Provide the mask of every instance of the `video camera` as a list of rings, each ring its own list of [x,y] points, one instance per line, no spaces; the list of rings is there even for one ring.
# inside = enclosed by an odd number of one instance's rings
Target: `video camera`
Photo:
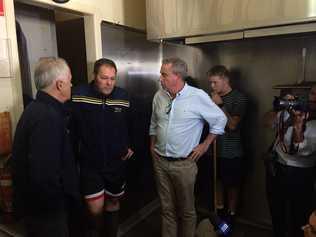
[[[287,110],[287,111],[294,110],[299,111],[306,112],[310,111],[310,102],[301,98],[296,97],[293,99],[288,100],[280,97],[275,97],[273,103],[273,107],[274,111],[278,111]]]

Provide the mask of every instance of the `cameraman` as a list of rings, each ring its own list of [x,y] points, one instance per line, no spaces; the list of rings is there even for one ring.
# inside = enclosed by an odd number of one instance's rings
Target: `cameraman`
[[[301,229],[309,215],[310,210],[312,210],[312,204],[313,188],[315,177],[316,145],[316,120],[310,120],[310,110],[297,108],[296,110],[290,107],[276,113],[275,112],[274,127],[277,133],[273,148],[275,155],[273,166],[267,165],[267,184],[267,194],[272,220],[274,237],[303,237],[304,233]],[[312,93],[316,91],[314,86],[309,95],[309,100],[316,99],[312,97]],[[288,94],[284,99],[289,101],[295,98]]]

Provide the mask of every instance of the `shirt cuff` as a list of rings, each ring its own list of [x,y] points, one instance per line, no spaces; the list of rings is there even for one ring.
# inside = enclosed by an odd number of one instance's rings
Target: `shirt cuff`
[[[226,130],[222,129],[211,128],[209,131],[209,133],[217,135],[221,135],[225,133],[225,131]]]
[[[155,133],[157,132],[153,130],[149,130],[149,135],[152,136],[156,136],[157,133]]]

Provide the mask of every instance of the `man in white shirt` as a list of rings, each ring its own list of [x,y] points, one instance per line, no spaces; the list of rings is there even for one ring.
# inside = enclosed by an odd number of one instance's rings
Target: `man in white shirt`
[[[179,236],[188,237],[193,237],[195,232],[196,216],[194,202],[194,187],[197,171],[196,161],[208,150],[210,144],[213,142],[217,135],[223,134],[227,119],[221,109],[215,105],[207,94],[203,91],[187,85],[184,80],[187,74],[187,64],[182,60],[178,58],[169,58],[162,61],[160,81],[162,89],[157,92],[154,98],[150,129],[151,142],[150,146],[154,167],[158,192],[160,198],[162,210],[162,237],[175,237]],[[199,144],[205,120],[209,125],[209,133],[205,140]]]

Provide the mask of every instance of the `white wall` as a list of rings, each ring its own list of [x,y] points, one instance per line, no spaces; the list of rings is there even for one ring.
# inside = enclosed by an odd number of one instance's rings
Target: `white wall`
[[[28,49],[28,59],[30,64],[32,87],[33,98],[36,94],[36,90],[33,78],[34,78],[34,69],[37,62],[39,58],[45,57],[58,56],[55,21],[54,23],[54,16],[53,12],[45,9],[35,8],[31,6],[20,5],[15,8],[16,19],[20,24],[27,41]]]
[[[10,73],[8,77],[0,77],[0,112],[6,111],[10,111],[14,129],[18,118],[23,108],[22,99],[21,84],[19,70],[19,66],[18,51],[17,47],[15,25],[13,0],[4,0],[4,18],[1,18],[2,22],[0,34],[0,40],[3,41],[3,40],[7,41],[7,46],[3,44],[0,44],[0,51],[4,51],[5,46],[8,50],[8,56],[10,65],[9,68]],[[0,75],[7,69],[3,67],[0,67]]]
[[[146,25],[145,14],[145,0],[71,0],[65,4],[57,4],[50,0],[20,0],[19,2],[38,5],[45,8],[53,9],[57,7],[64,10],[78,13],[84,16],[85,22],[86,45],[88,68],[88,73],[92,72],[92,66],[94,61],[98,58],[102,56],[101,29],[100,25],[102,21],[106,21],[144,30]],[[22,98],[22,94],[19,64],[17,44],[16,36],[15,23],[14,0],[4,0],[5,8],[5,26],[7,32],[3,33],[0,32],[0,39],[7,39],[10,44],[9,50],[11,70],[11,75],[7,78],[0,78],[0,111],[10,111],[12,116],[13,128],[14,128],[23,109]],[[0,43],[0,53],[3,47]],[[0,69],[0,75],[3,70],[3,66]],[[36,54],[44,53],[36,51]],[[27,22],[21,24],[27,24]]]

